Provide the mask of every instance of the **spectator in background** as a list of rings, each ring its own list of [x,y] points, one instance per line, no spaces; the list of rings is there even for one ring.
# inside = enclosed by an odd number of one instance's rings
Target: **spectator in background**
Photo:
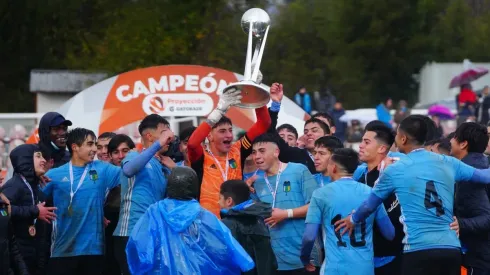
[[[490,87],[486,85],[483,89],[478,110],[478,122],[481,124],[486,125],[488,122],[490,118],[489,109],[490,111]]]
[[[410,115],[410,111],[407,106],[407,102],[405,100],[401,100],[400,99],[398,108],[396,111],[394,117],[394,122],[398,125],[400,124],[403,119]]]
[[[384,102],[380,103],[376,108],[376,111],[378,119],[379,120],[381,121],[391,128],[393,128],[392,127],[391,123],[392,119],[390,112],[390,111],[392,107],[393,103],[391,98],[389,98]]]
[[[324,113],[331,112],[333,109],[336,102],[336,97],[331,93],[330,89],[321,88],[319,92],[314,92],[314,94],[315,110],[319,112]]]
[[[72,122],[70,120],[66,120],[62,115],[56,112],[47,112],[41,119],[39,125],[39,142],[51,149],[51,156],[54,160],[53,167],[56,168],[64,164],[68,163],[70,159],[70,155],[66,148],[68,126],[72,126]]]
[[[458,126],[465,121],[470,117],[475,115],[475,106],[477,102],[477,97],[475,93],[474,93],[470,84],[465,84],[460,87],[460,93],[456,97],[457,106],[458,112]]]
[[[342,105],[342,103],[338,102],[337,101],[334,105],[334,109],[332,111],[332,116],[334,117],[336,130],[335,129],[334,135],[338,138],[343,142],[345,141],[346,137],[347,123],[340,121],[340,119],[345,113],[345,111]]]
[[[108,149],[108,145],[110,141],[116,134],[112,132],[104,132],[97,138],[97,142],[96,143],[97,147],[97,151],[96,156],[97,154],[97,159],[103,161],[107,162],[111,162],[111,160],[110,155]]]
[[[295,98],[294,98],[297,105],[301,107],[306,113],[311,114],[312,108],[312,104],[310,95],[307,92],[305,87],[301,87],[298,92],[297,94],[296,92]]]

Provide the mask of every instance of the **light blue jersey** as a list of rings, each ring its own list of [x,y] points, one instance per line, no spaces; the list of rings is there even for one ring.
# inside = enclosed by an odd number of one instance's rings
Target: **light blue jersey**
[[[368,198],[371,192],[371,188],[364,184],[355,181],[351,178],[342,178],[314,191],[311,201],[305,223],[322,224],[326,255],[320,274],[345,274],[368,275],[374,274],[372,234],[375,219],[379,221],[388,215],[382,204],[376,211],[374,215],[369,216],[367,220],[356,226],[352,236],[345,234],[341,237],[340,232],[335,232],[335,222],[350,215],[362,202]]]
[[[459,248],[460,244],[456,232],[450,229],[449,225],[453,220],[454,185],[456,181],[470,181],[476,168],[469,166],[454,158],[433,153],[423,149],[411,152],[392,165],[388,166],[380,177],[378,183],[373,190],[374,194],[384,200],[392,193],[395,192],[399,201],[402,215],[399,220],[404,226],[405,237],[403,241],[405,252],[438,248]]]
[[[119,221],[113,235],[116,236],[130,236],[132,229],[139,219],[148,209],[151,205],[165,198],[167,182],[165,175],[168,171],[156,158],[152,157],[150,161],[134,176],[129,178],[124,175],[121,170],[121,203]],[[123,166],[140,154],[137,152],[130,152],[122,162]]]
[[[53,223],[51,257],[68,257],[86,255],[103,255],[104,251],[104,230],[103,219],[104,215],[103,210],[106,190],[114,188],[119,184],[120,172],[120,168],[108,163],[96,160],[83,167],[73,166],[73,187],[74,195],[70,208],[70,192],[71,188],[70,173],[70,163],[65,164],[57,168],[49,170],[46,176],[50,178],[51,182],[42,190],[48,197],[53,197],[54,205],[57,209],[54,213],[58,216]],[[85,171],[85,177],[78,188],[80,181],[83,175]]]
[[[256,171],[248,173],[244,173],[243,175],[243,179],[244,181],[253,176],[256,175],[259,177],[263,177],[265,173],[263,172],[265,171],[260,170],[256,170]]]
[[[288,163],[286,167],[279,177],[277,193],[273,207],[283,209],[294,209],[305,205],[309,203],[313,192],[317,187],[317,183],[305,165],[294,163]],[[271,244],[277,259],[279,270],[290,270],[299,269],[304,267],[299,257],[302,243],[302,238],[305,228],[305,222],[304,218],[295,218],[291,219],[286,219],[270,229],[271,240]],[[273,196],[263,176],[256,180],[254,186],[256,194],[260,201],[273,204]],[[272,189],[276,190],[276,183],[277,175],[268,177],[268,180]],[[318,251],[313,250],[312,257],[316,259],[315,264],[319,266],[318,257]]]
[[[329,176],[325,176],[321,173],[318,173],[313,175],[317,183],[318,188],[320,188],[326,185],[331,182],[331,178]]]

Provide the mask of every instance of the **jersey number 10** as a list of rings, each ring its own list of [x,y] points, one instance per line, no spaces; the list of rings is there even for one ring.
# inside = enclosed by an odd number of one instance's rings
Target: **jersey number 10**
[[[366,245],[365,236],[366,238],[366,222],[364,221],[360,223],[361,231],[361,241],[357,241],[355,235],[357,226],[355,226],[351,235],[350,236],[350,245],[353,247],[361,247]],[[335,233],[337,240],[337,246],[340,247],[347,247],[347,243],[342,240],[342,235],[341,237],[340,231],[336,232]],[[331,220],[331,225],[333,225],[338,221],[342,219],[342,215],[338,214]]]

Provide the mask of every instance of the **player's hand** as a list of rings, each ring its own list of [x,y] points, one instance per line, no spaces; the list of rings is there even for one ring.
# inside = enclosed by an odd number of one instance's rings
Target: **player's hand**
[[[54,207],[45,207],[45,202],[42,202],[38,204],[37,207],[39,210],[38,219],[42,220],[50,224],[51,224],[51,221],[56,219],[56,214],[53,212],[58,208]]]
[[[159,140],[161,147],[164,147],[169,145],[174,139],[175,138],[174,135],[173,130],[172,132],[169,128],[162,133],[161,134]]]
[[[334,227],[335,225],[335,231],[338,232],[342,229],[344,229],[341,231],[341,235],[343,235],[347,232],[349,232],[349,236],[350,236],[354,228],[355,224],[350,221],[352,215],[349,215],[349,216],[336,222],[335,221]]]
[[[288,215],[287,210],[285,210],[277,208],[273,208],[271,217],[268,218],[264,220],[265,223],[272,228],[273,227],[277,224],[286,219],[287,219]]]
[[[245,181],[249,188],[251,193],[255,193],[255,189],[253,187],[254,182],[257,180],[258,176],[259,175],[253,175],[253,176],[249,178]]]
[[[176,164],[170,157],[166,156],[159,156],[159,159],[162,164],[168,168],[172,169],[177,166],[176,165]]]
[[[104,228],[108,228],[106,227],[112,222],[109,220],[105,217],[103,218]]]
[[[457,236],[459,237],[459,224],[458,220],[454,215],[453,220],[453,221],[450,225],[450,229],[456,231]]]
[[[313,264],[309,263],[306,265],[305,266],[306,271],[310,272],[314,272],[316,269],[316,268]]]
[[[242,96],[241,95],[241,91],[233,87],[231,88],[226,90],[221,93],[219,97],[219,101],[217,105],[217,109],[224,113],[232,106],[234,106],[240,103],[241,101]]]
[[[273,83],[270,89],[270,96],[272,101],[281,103],[283,96],[283,85],[278,83]]]
[[[45,187],[50,181],[51,183],[51,179],[48,177],[43,175],[43,176],[40,177],[40,181],[41,179],[40,183],[41,187]]]
[[[297,143],[297,147],[300,148],[304,148],[304,147],[306,143],[307,137],[308,136],[305,135],[301,136],[299,139],[298,137]]]

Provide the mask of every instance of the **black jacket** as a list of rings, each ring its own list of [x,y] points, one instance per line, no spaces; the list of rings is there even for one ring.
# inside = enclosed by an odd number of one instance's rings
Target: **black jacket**
[[[269,107],[269,113],[271,120],[271,124],[268,130],[268,134],[269,133],[277,135],[279,146],[280,153],[279,156],[280,161],[286,163],[292,162],[295,163],[299,163],[305,165],[309,170],[313,174],[317,174],[316,169],[314,165],[314,161],[306,149],[296,147],[292,147],[287,144],[278,134],[276,129],[278,118],[278,112],[271,111]]]
[[[65,164],[70,161],[70,155],[66,148],[55,148],[52,143],[50,135],[50,126],[53,120],[54,120],[61,115],[56,112],[47,112],[41,119],[39,125],[38,131],[40,140],[39,143],[43,144],[47,148],[51,149],[51,156],[54,162],[53,168],[56,168]]]
[[[256,202],[243,209],[231,209],[226,212],[221,213],[222,221],[230,230],[235,239],[240,243],[245,250],[251,257],[255,263],[255,268],[247,272],[241,273],[248,275],[262,275],[275,274],[277,269],[277,262],[271,246],[269,231],[263,220],[271,215],[272,210],[270,205],[262,202]]]
[[[463,265],[489,270],[490,268],[490,202],[485,185],[476,183],[461,182],[456,184],[455,189],[455,214],[458,219],[460,230],[460,238],[463,248],[469,249],[465,255]],[[488,168],[488,159],[482,154],[474,153],[470,153],[461,160],[467,164],[479,169]]]
[[[27,268],[19,251],[14,234],[14,231],[10,219],[10,209],[8,200],[4,195],[0,193],[0,275],[4,275],[17,274],[25,275],[29,274]]]
[[[43,193],[39,189],[39,178],[35,175],[33,158],[34,152],[39,151],[38,146],[33,144],[25,144],[17,147],[11,152],[10,157],[14,171],[13,177],[5,183],[2,190],[3,194],[9,199],[12,211],[11,212],[13,226],[20,251],[31,273],[35,270],[43,272],[47,261],[45,250],[46,252],[49,248],[46,243],[47,239],[46,225],[43,221],[39,220],[35,223],[36,229],[36,236],[29,236],[29,227],[34,225],[34,220],[38,217],[39,211],[37,206]],[[23,175],[31,189],[32,193],[22,178]],[[34,204],[31,198],[34,197]]]

